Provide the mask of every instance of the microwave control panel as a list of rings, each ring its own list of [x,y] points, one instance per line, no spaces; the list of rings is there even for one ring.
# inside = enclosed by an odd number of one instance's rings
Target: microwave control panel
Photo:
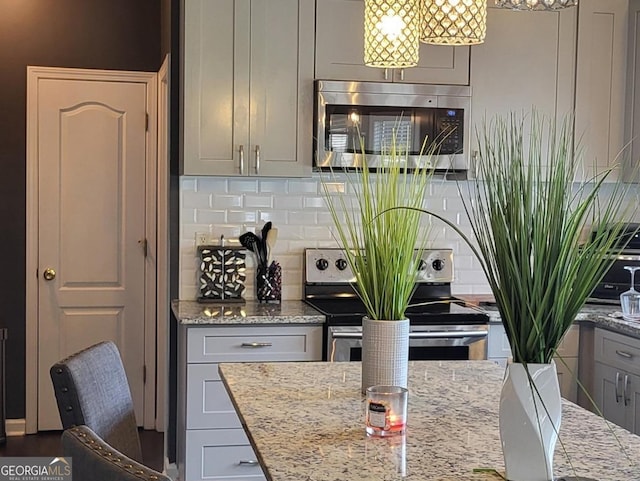
[[[455,109],[439,108],[435,110],[435,126],[434,139],[439,145],[439,154],[454,154],[463,152],[464,132],[464,109]]]

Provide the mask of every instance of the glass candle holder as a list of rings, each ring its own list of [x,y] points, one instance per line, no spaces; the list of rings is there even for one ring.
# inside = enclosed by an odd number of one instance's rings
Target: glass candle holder
[[[406,388],[398,386],[372,386],[366,389],[366,410],[365,419],[366,433],[371,436],[383,437],[403,434],[406,430],[408,391]]]

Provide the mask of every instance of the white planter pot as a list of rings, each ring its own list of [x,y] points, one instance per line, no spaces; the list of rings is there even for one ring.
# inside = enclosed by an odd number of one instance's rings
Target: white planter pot
[[[500,435],[506,470],[506,476],[509,481],[553,481],[553,457],[561,421],[561,398],[555,363],[550,364],[527,364],[530,377],[525,370],[525,365],[516,363],[508,365],[502,387],[499,413]]]
[[[409,319],[391,321],[383,320],[372,320],[366,317],[363,319],[362,340],[362,388],[363,394],[367,387],[378,385],[396,386],[407,387],[408,360],[409,348]]]

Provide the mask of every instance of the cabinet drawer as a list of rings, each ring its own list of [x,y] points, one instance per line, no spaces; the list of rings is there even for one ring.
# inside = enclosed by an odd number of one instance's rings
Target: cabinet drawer
[[[243,430],[239,429],[226,429],[224,430],[208,430],[186,431],[186,463],[185,478],[189,481],[221,480],[248,481],[261,481],[266,479],[259,464],[249,464],[258,461]]]
[[[226,390],[219,376],[217,364],[193,364],[187,366],[187,410],[186,423],[187,429],[230,428],[240,428],[241,424]]]
[[[189,328],[187,338],[188,346],[188,363],[235,362],[294,361],[314,361],[321,360],[322,326],[283,326],[281,327],[251,327]]]
[[[597,328],[595,331],[595,337],[594,356],[595,360],[620,369],[636,374],[640,374],[640,340],[635,339],[624,335]]]

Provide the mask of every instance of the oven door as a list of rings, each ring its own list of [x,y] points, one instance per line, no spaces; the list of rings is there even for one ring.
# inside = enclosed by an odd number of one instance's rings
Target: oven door
[[[409,360],[485,360],[487,355],[487,347],[488,325],[457,325],[411,326],[409,345]],[[362,326],[329,326],[327,342],[327,360],[331,362],[336,361],[360,361],[362,346]]]

